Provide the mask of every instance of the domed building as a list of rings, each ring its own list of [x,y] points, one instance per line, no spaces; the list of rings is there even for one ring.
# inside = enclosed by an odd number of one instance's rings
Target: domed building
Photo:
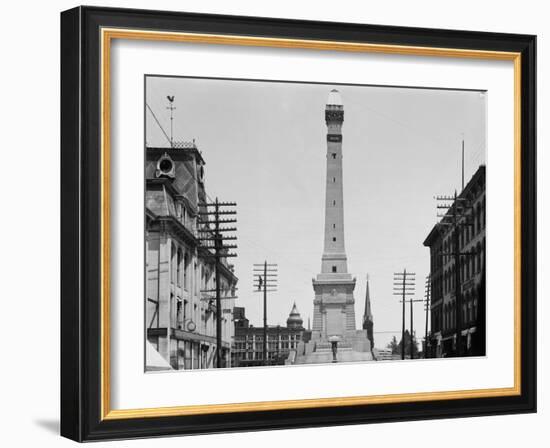
[[[303,319],[302,319],[298,310],[295,301],[294,303],[292,309],[286,322],[287,322],[287,328],[292,329],[298,330],[302,330],[304,329],[303,324]]]
[[[267,359],[263,360],[263,348],[264,328],[251,325],[245,314],[245,307],[235,307],[233,313],[235,317],[234,341],[232,347],[232,367],[246,367],[272,365],[285,365],[290,354],[299,350],[299,344],[309,342],[311,335],[311,331],[304,329],[303,320],[297,308],[296,303],[294,303],[286,321],[286,326],[277,325],[268,326],[266,332],[268,341],[267,352]]]

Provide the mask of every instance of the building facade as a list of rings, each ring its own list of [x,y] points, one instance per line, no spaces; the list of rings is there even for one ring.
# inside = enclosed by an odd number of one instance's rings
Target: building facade
[[[254,327],[250,325],[248,320],[245,315],[245,309],[242,307],[235,307],[234,311],[235,321],[235,332],[232,353],[233,358],[232,363],[232,367],[247,367],[267,365],[284,365],[291,351],[296,350],[300,342],[307,339],[307,331],[303,326],[303,321],[297,309],[296,304],[294,304],[287,320],[287,326],[269,326],[267,329],[267,363],[264,362],[263,355],[264,331],[263,327]]]
[[[427,357],[447,357],[456,356],[459,352],[457,343],[461,344],[460,353],[464,356],[485,356],[485,282],[486,212],[485,187],[486,183],[485,166],[481,165],[457,198],[456,206],[458,225],[454,227],[452,214],[456,203],[451,204],[449,210],[439,223],[435,225],[424,242],[424,246],[429,247],[431,263],[431,302],[430,306],[431,328],[428,344]],[[458,240],[459,264],[456,263],[455,232],[458,232]],[[457,312],[461,312],[460,319],[457,319]],[[457,290],[460,295],[457,302]],[[461,335],[457,342],[457,333]],[[457,277],[460,283],[457,288]],[[457,321],[460,327],[457,332]],[[458,311],[457,303],[461,305]]]
[[[219,276],[222,295],[222,309],[216,309],[215,295],[211,292],[216,289],[215,260],[211,249],[200,243],[199,232],[208,231],[208,224],[201,219],[199,214],[207,200],[204,182],[204,159],[194,143],[178,143],[169,148],[147,147],[146,152],[145,232],[146,274],[145,322],[147,340],[174,370],[212,368],[217,366],[216,351],[216,315],[221,314],[222,330],[222,366],[231,367],[231,346],[234,330],[233,320],[234,294],[237,280],[231,264],[224,257],[219,264]],[[148,363],[152,360],[146,359],[146,370],[154,370]]]

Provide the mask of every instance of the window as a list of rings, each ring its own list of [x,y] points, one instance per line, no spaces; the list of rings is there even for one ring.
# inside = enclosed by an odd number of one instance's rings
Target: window
[[[337,182],[336,181],[336,177],[333,177],[333,183]]]
[[[486,218],[485,213],[486,207],[485,198],[484,196],[482,203],[481,211],[481,215],[482,227],[484,230],[486,223]]]
[[[333,200],[333,206],[337,205],[336,204],[336,200]]]
[[[337,267],[336,266],[332,266],[332,272],[335,273],[337,272]]]
[[[182,301],[178,298],[176,305],[176,323],[178,328],[181,329],[183,328],[184,319],[182,315]]]
[[[178,249],[177,254],[177,265],[176,280],[177,286],[181,287],[182,283],[182,278],[183,258],[183,254],[181,249]]]
[[[481,206],[478,202],[476,209],[475,220],[475,232],[478,233],[480,232],[481,228]]]
[[[476,248],[477,270],[477,272],[481,272],[481,245],[478,241]]]
[[[185,290],[189,290],[189,277],[188,273],[189,267],[189,254],[185,253],[184,257],[183,276],[183,285]]]
[[[175,329],[176,325],[175,306],[175,298],[173,294],[171,292],[170,297],[170,327]]]
[[[176,279],[177,271],[176,267],[177,265],[177,261],[176,256],[177,258],[176,251],[177,253],[176,248],[174,244],[172,244],[171,247],[171,282],[176,285]]]
[[[334,243],[336,241],[336,237],[333,237],[332,240]]]
[[[336,153],[332,153],[332,158],[335,159],[336,159]]]
[[[331,225],[333,226],[333,230],[334,229],[336,228],[336,224]]]

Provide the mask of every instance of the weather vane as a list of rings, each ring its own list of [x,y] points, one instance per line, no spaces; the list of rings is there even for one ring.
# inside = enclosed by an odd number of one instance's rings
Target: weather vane
[[[173,110],[177,109],[173,105],[175,97],[175,96],[171,95],[173,96],[168,95],[167,98],[169,102],[169,106],[166,108],[170,110],[170,144],[173,149]]]

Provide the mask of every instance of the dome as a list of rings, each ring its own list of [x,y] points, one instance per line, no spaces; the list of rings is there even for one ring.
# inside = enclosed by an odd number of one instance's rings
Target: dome
[[[332,89],[329,93],[327,101],[327,105],[343,106],[343,104],[341,96],[338,90],[334,89]]]
[[[302,319],[295,303],[294,303],[291,311],[287,320],[287,327],[290,328],[296,329],[303,328],[303,319]]]

